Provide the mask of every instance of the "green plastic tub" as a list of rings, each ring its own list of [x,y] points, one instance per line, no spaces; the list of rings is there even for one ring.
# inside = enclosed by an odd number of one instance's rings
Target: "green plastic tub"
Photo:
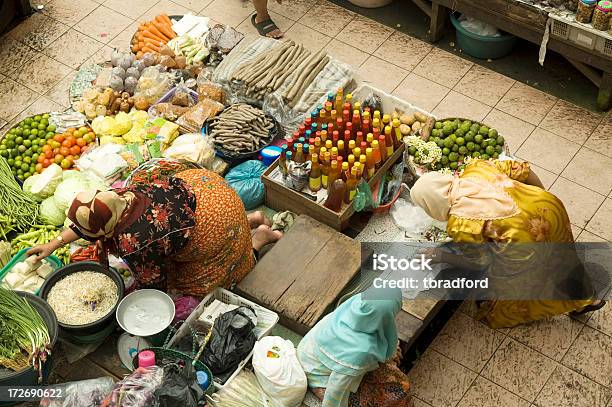
[[[0,285],[4,279],[4,278],[15,265],[16,263],[24,261],[27,258],[26,253],[30,248],[26,248],[19,251],[0,271]],[[56,271],[63,266],[63,264],[60,259],[55,256],[51,255],[46,258],[47,261],[53,268]],[[39,294],[40,290],[34,293],[35,295]]]
[[[495,59],[503,57],[511,53],[517,41],[517,37],[507,33],[503,33],[498,37],[484,36],[472,33],[462,27],[454,12],[450,17],[452,23],[456,30],[456,34],[457,46],[467,54],[476,58],[483,59]]]

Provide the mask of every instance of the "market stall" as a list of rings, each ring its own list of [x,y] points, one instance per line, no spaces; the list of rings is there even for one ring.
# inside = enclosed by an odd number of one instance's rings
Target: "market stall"
[[[450,13],[461,13],[493,25],[504,31],[541,46],[540,62],[544,64],[544,56],[547,49],[557,52],[563,56],[599,88],[597,104],[600,109],[607,111],[610,107],[612,84],[612,37],[609,32],[610,4],[604,1],[596,14],[597,1],[549,1],[527,0],[496,0],[485,2],[466,0],[433,0],[429,9],[431,18],[430,33],[432,41],[439,40],[446,27],[446,22]],[[577,13],[579,3],[585,5],[584,11]]]
[[[366,220],[373,213],[385,215],[406,204],[406,186],[426,172],[460,173],[471,159],[499,158],[505,151],[505,138],[487,125],[464,118],[441,118],[355,79],[352,68],[322,51],[313,52],[300,43],[260,38],[250,42],[229,26],[210,26],[208,17],[160,15],[139,25],[131,41],[131,52],[112,51],[106,64],[83,66],[69,89],[72,108],[64,112],[42,112],[17,122],[0,140],[0,261],[0,294],[14,310],[0,313],[0,325],[20,333],[2,342],[0,384],[34,385],[48,381],[58,340],[70,364],[86,360],[122,379],[116,382],[106,377],[60,387],[76,402],[95,399],[103,406],[149,405],[154,398],[170,405],[196,405],[205,400],[212,406],[233,406],[244,398],[250,407],[267,404],[299,405],[306,394],[306,377],[296,357],[294,344],[270,335],[280,322],[304,335],[366,281],[358,278],[364,258],[358,241],[340,233],[347,229],[365,229],[355,223],[357,213]],[[222,267],[211,270],[231,274],[247,265],[246,276],[232,291],[216,286],[201,295],[158,289],[165,282],[147,273],[173,254],[168,247],[176,243],[189,250],[172,272],[191,271],[190,259],[200,251],[189,247],[187,236],[176,233],[197,226],[194,203],[201,197],[216,204],[206,222],[214,223],[224,209],[252,210],[265,204],[272,213],[272,226],[259,223],[275,237],[280,229],[287,235],[266,254],[256,249],[255,254],[262,257],[256,267],[249,248],[226,246],[238,241],[243,225],[221,224],[219,234],[231,238],[227,244],[211,243],[221,253]],[[397,336],[409,346],[442,306],[443,296],[407,300],[396,312]],[[151,208],[140,231],[122,234],[112,253],[104,242],[138,206]],[[444,231],[429,221],[410,238],[412,242],[444,242]],[[148,264],[132,263],[134,253],[150,253],[160,249]],[[279,379],[269,359],[280,359],[287,375]],[[192,189],[172,189],[172,183],[183,174]],[[63,369],[56,376],[62,381],[82,379]],[[180,226],[166,234],[169,218]],[[48,395],[42,406],[59,406]],[[149,239],[140,247],[137,233]],[[202,280],[185,287],[201,289]],[[218,285],[233,286],[222,276]],[[217,200],[212,191],[226,193]],[[162,185],[151,193],[149,185]],[[29,314],[14,311],[24,307]]]

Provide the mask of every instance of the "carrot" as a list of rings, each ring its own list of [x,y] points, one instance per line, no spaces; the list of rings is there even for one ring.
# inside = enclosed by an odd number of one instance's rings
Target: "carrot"
[[[144,48],[143,46],[142,52],[145,53],[158,53],[158,52],[152,49],[147,46],[145,46]]]
[[[153,21],[153,26],[162,34],[170,39],[175,38],[176,36],[166,24],[160,24],[159,22],[155,21],[154,23]]]
[[[152,23],[149,27],[149,31],[157,36],[163,40],[167,43],[171,38],[170,36],[170,38],[166,36],[158,29],[154,23]]]
[[[143,53],[143,52],[139,50],[136,55],[137,59],[141,59],[144,54]]]
[[[132,52],[138,52],[140,48],[138,43],[136,44],[134,44],[131,49],[132,49]]]
[[[167,14],[163,13],[158,16],[159,17],[161,17],[165,23],[166,24],[171,27],[172,26],[172,22],[168,16]]]
[[[143,49],[144,47],[152,49],[156,52],[159,53],[160,51],[160,46],[156,44],[153,42],[145,42]]]
[[[146,39],[150,39],[166,43],[168,41],[165,41],[161,38],[153,33],[149,30],[147,30],[143,32],[143,38]]]

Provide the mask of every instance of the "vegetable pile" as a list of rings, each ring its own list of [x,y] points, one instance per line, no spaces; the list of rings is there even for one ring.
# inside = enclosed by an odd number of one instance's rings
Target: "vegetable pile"
[[[409,153],[417,164],[422,164],[433,170],[449,169],[454,170],[460,169],[468,158],[478,158],[486,160],[491,158],[496,159],[503,151],[505,140],[496,130],[482,124],[468,120],[454,119],[436,121],[426,144],[425,145],[415,137],[406,137],[405,141]]]
[[[166,44],[171,40],[177,36],[177,35],[172,28],[172,23],[169,17],[165,14],[160,14],[153,20],[140,24],[137,32],[134,36],[132,42],[132,50],[136,55],[139,60],[146,53],[159,53],[162,45]]]
[[[216,146],[232,153],[249,152],[257,151],[270,141],[270,130],[274,127],[274,123],[265,114],[262,110],[245,103],[238,103],[230,106],[217,116],[210,122],[208,131]]]
[[[32,196],[24,192],[15,180],[13,173],[7,162],[4,158],[0,158],[0,234],[6,240],[6,234],[12,231],[23,231],[28,229],[37,221],[39,209],[38,204]]]
[[[62,169],[69,169],[73,167],[74,163],[87,148],[95,143],[96,137],[92,129],[88,126],[83,126],[78,129],[74,128],[70,128],[61,134],[56,134],[51,138],[48,139],[41,149],[41,154],[37,157],[36,172],[40,173],[53,163],[60,165]]]
[[[50,353],[50,344],[51,340],[46,324],[40,315],[25,298],[20,297],[12,291],[0,288],[0,365],[15,371],[19,371],[31,366],[39,372],[39,381],[42,381],[42,366]]]
[[[23,182],[38,170],[37,163],[41,163],[40,157],[44,155],[42,149],[46,142],[55,136],[56,126],[49,123],[49,114],[43,114],[26,118],[9,130],[0,142],[0,156],[6,159],[13,175]]]
[[[21,250],[50,242],[60,234],[61,230],[53,226],[47,225],[33,225],[27,232],[16,236],[11,243],[11,257],[16,255]],[[53,254],[61,260],[63,264],[68,264],[70,260],[70,255],[69,246],[65,245],[54,252]]]

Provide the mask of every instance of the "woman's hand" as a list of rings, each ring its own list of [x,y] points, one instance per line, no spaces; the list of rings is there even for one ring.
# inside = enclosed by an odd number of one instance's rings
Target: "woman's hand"
[[[37,262],[51,255],[56,248],[52,241],[48,243],[36,246],[27,251],[26,255],[29,256],[36,255],[36,260]]]

